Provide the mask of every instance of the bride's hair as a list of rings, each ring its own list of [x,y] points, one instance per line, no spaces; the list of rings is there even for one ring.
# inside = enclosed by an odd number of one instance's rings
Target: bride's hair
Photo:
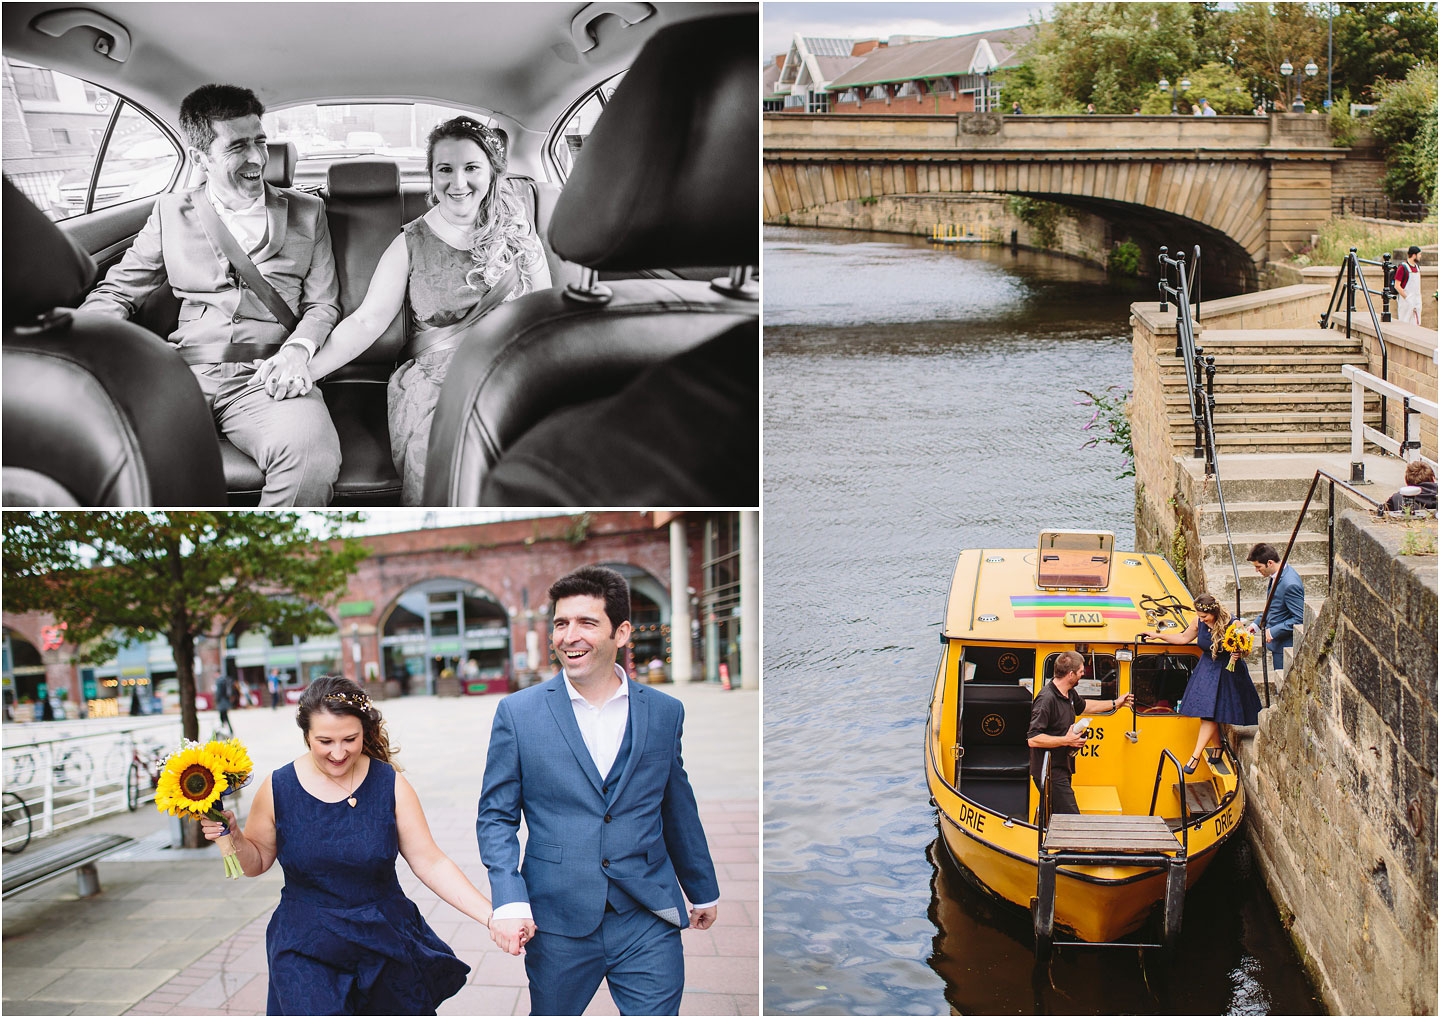
[[[1194,606],[1197,612],[1203,612],[1212,616],[1215,620],[1214,624],[1210,626],[1212,634],[1211,653],[1213,658],[1218,658],[1221,638],[1230,619],[1229,615],[1214,596],[1207,593],[1203,593],[1195,598]]]
[[[474,289],[493,287],[514,265],[519,267],[518,294],[529,293],[532,278],[544,264],[544,253],[534,228],[527,217],[521,200],[505,177],[508,160],[506,141],[503,133],[472,118],[461,116],[442,123],[432,130],[427,140],[427,175],[433,180],[429,199],[433,205],[439,201],[433,190],[434,146],[442,139],[451,138],[471,140],[478,144],[487,157],[492,172],[489,186],[481,204],[470,240],[470,253],[476,265],[466,275],[466,283]]]

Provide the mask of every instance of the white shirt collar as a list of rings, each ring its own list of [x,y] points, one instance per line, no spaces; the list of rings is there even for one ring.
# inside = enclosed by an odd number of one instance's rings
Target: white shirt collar
[[[266,195],[263,186],[261,193],[252,204],[240,209],[229,209],[220,201],[211,188],[208,179],[205,185],[206,196],[219,214],[224,215],[241,215],[252,214],[264,210]]]
[[[622,668],[617,664],[613,667],[616,675],[620,680],[620,685],[600,707],[602,708],[615,700],[622,698],[628,699],[628,677]],[[567,674],[562,668],[562,677],[569,699],[573,702],[578,701],[589,705],[589,701],[578,691],[571,682]]]

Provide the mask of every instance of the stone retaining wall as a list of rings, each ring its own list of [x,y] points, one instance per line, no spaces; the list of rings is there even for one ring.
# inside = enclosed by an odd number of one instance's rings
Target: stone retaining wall
[[[1436,646],[1437,556],[1399,555],[1407,529],[1346,510],[1337,521],[1333,592],[1298,646],[1294,663],[1245,754],[1248,834],[1266,881],[1316,986],[1332,1013],[1435,1014],[1437,1007]],[[1433,522],[1414,532],[1434,534]]]

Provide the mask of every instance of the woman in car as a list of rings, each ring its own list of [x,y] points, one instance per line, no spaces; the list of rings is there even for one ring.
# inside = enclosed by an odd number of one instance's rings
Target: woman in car
[[[401,854],[421,881],[459,910],[488,926],[491,904],[435,844],[415,791],[390,762],[392,753],[382,716],[358,685],[342,676],[326,676],[309,685],[299,702],[297,718],[308,752],[273,772],[261,785],[242,833],[232,811],[224,813],[242,870],[250,878],[266,872],[278,859],[285,873],[285,887],[266,934],[269,979],[268,1014],[430,1014],[463,986],[469,970],[429,926],[397,882],[395,856]],[[214,841],[228,830],[216,821],[202,820],[203,835]]]
[[[309,366],[312,378],[321,378],[349,362],[375,342],[400,309],[408,293],[412,317],[411,357],[390,378],[387,400],[392,456],[402,480],[402,499],[405,505],[420,505],[431,420],[451,358],[466,328],[499,304],[552,285],[543,250],[519,198],[503,178],[507,165],[505,142],[499,132],[463,115],[438,125],[427,138],[431,210],[405,226],[380,259],[360,308],[336,326]],[[277,399],[304,392],[277,392]]]

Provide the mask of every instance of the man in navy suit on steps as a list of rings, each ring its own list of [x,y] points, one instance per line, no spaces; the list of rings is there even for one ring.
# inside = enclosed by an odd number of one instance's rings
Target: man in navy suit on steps
[[[715,921],[719,891],[695,799],[681,760],[682,705],[672,697],[629,680],[616,663],[617,651],[631,636],[629,584],[614,570],[586,565],[551,585],[552,643],[563,669],[549,681],[505,697],[493,722],[477,825],[480,854],[488,869],[493,902],[492,937],[503,949],[524,943],[532,1014],[582,1014],[604,978],[621,1014],[677,1015],[684,984],[681,928],[707,929]],[[522,865],[517,832],[522,816],[529,832]]]
[[[1257,543],[1246,557],[1254,566],[1258,574],[1269,578],[1274,591],[1268,611],[1259,621],[1265,644],[1272,649],[1272,666],[1278,671],[1284,668],[1283,651],[1293,644],[1293,627],[1303,623],[1304,603],[1304,589],[1302,580],[1292,566],[1280,567],[1281,557],[1274,547],[1267,543]]]

